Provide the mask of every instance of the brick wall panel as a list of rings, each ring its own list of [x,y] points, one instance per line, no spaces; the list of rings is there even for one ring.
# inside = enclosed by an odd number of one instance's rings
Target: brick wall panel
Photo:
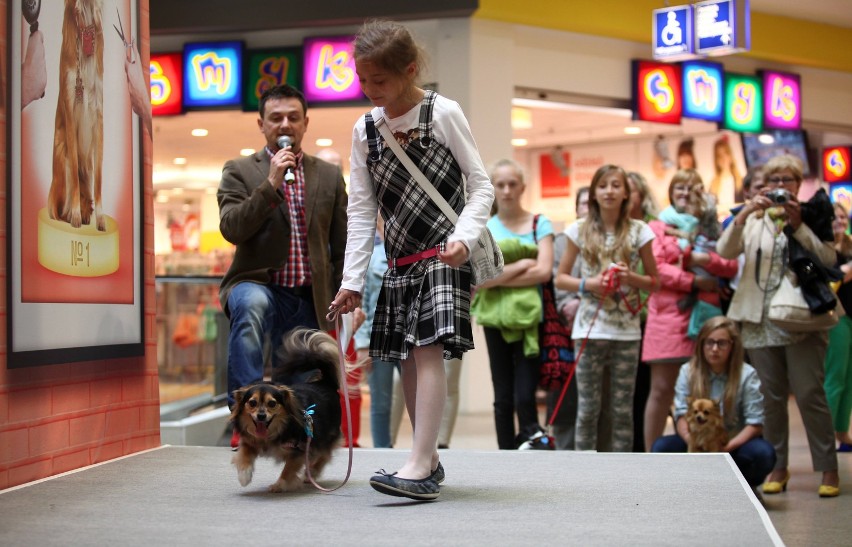
[[[122,392],[122,383],[121,378],[108,378],[106,379],[93,381],[91,384],[90,399],[91,397],[91,407],[94,408],[116,404],[121,402]]]
[[[13,430],[0,432],[0,462],[11,462],[25,460],[29,455],[29,437],[27,427]]]
[[[81,468],[90,465],[90,452],[87,448],[82,450],[54,457],[52,471],[53,474],[59,474]]]
[[[10,485],[17,485],[36,480],[52,475],[52,458],[45,458],[17,466],[9,468],[9,479]]]
[[[90,408],[90,384],[86,382],[54,386],[52,389],[52,414],[59,414],[80,411]]]
[[[70,420],[70,446],[73,447],[81,445],[87,445],[103,440],[105,429],[105,417],[104,413],[98,413],[78,418],[74,418]]]
[[[31,422],[52,416],[51,411],[51,393],[49,389],[40,388],[36,389],[28,389],[10,392],[8,401],[9,423]]]
[[[59,421],[47,423],[29,428],[29,448],[30,456],[38,456],[69,448],[69,422],[66,418]]]
[[[140,416],[140,412],[139,408],[134,407],[119,410],[107,411],[105,423],[105,439],[111,439],[127,437],[139,430]]]
[[[119,441],[107,443],[100,446],[90,449],[90,460],[91,464],[99,463],[120,457],[126,454],[123,443]]]

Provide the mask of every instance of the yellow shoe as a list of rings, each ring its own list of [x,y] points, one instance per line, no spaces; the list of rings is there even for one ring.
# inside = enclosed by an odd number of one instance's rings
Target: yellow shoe
[[[763,485],[762,489],[764,494],[777,494],[786,491],[787,485],[790,478],[790,474],[788,470],[783,481],[766,481]]]
[[[833,486],[829,485],[821,484],[818,491],[820,497],[836,497],[840,494],[840,490],[838,486]]]

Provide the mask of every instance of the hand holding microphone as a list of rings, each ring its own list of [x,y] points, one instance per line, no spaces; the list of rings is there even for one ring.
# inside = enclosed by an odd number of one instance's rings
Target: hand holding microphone
[[[292,146],[292,140],[288,135],[283,135],[277,139],[277,144],[280,149],[284,149],[288,148]],[[293,184],[295,181],[295,175],[292,169],[288,167],[285,172],[284,179],[285,183],[289,184]]]

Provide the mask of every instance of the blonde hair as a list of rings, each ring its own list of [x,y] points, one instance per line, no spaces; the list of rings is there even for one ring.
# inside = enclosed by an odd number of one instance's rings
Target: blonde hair
[[[642,198],[641,206],[644,218],[655,218],[659,213],[659,208],[654,197],[650,191],[647,181],[644,176],[637,172],[628,172],[627,175],[629,180],[633,182],[638,192]]]
[[[425,69],[425,55],[422,49],[418,46],[409,30],[404,26],[396,22],[385,20],[370,20],[365,23],[358,32],[353,42],[353,58],[359,62],[370,62],[398,76],[404,76],[408,67],[413,63],[415,64],[415,82]]]
[[[727,379],[722,399],[722,405],[726,424],[733,424],[736,420],[735,402],[738,391],[744,363],[744,350],[741,335],[734,321],[724,316],[717,316],[706,321],[700,330],[695,342],[693,353],[688,365],[690,373],[688,391],[691,397],[711,399],[711,369],[704,355],[704,342],[712,332],[720,329],[724,330],[729,334],[732,344],[727,367]]]
[[[629,206],[630,190],[626,173],[623,168],[608,163],[599,168],[595,173],[592,179],[589,191],[589,211],[588,215],[580,228],[580,235],[583,242],[582,255],[585,262],[593,269],[602,270],[605,264],[622,261],[629,264],[633,250],[630,238],[630,227]],[[614,243],[609,250],[606,246],[606,230],[601,216],[600,207],[596,198],[596,190],[602,179],[611,172],[615,172],[622,177],[625,195],[621,205],[614,236]]]
[[[735,188],[740,188],[742,184],[742,177],[736,164],[733,157],[733,152],[727,135],[722,136],[714,142],[714,168],[715,174],[710,184],[710,193],[718,195],[722,182],[722,169],[718,164],[719,150],[724,149],[730,160],[730,171],[735,183]],[[727,196],[729,199],[733,196]]]
[[[799,184],[803,180],[803,168],[801,160],[794,156],[789,154],[784,154],[771,158],[763,167],[763,171],[764,181],[773,175],[785,170],[790,170]]]
[[[835,248],[837,252],[843,255],[847,258],[852,257],[852,238],[849,234],[845,233],[839,236],[835,234]],[[849,214],[845,207],[840,203],[834,203],[834,212],[836,217],[838,210],[846,217],[848,224]]]

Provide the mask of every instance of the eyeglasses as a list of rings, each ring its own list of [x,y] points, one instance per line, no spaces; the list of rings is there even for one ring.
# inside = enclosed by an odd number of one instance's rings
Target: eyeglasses
[[[716,340],[708,338],[704,340],[703,344],[706,349],[712,349],[714,346],[719,348],[721,350],[725,350],[729,348],[732,344],[731,340]]]
[[[796,179],[792,177],[771,177],[766,179],[766,182],[773,184],[790,184],[796,181]]]

